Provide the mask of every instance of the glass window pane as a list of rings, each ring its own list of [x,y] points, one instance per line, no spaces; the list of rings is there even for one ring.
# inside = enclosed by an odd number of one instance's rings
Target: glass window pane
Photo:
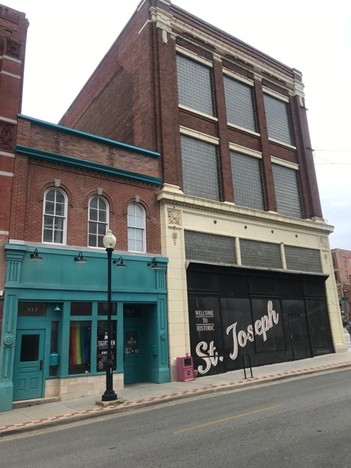
[[[178,89],[178,95],[180,104],[206,114],[213,115],[213,99],[211,69],[199,63],[180,55],[177,55],[177,67]]]
[[[183,171],[183,189],[185,193],[199,197],[216,200],[220,200],[219,173],[218,169],[217,152],[216,146],[194,139],[183,136],[181,138],[182,163]]]
[[[36,334],[30,335],[22,335],[21,344],[21,350],[20,361],[23,362],[38,361],[39,353],[39,343],[40,335]]]
[[[90,373],[91,340],[91,322],[76,321],[70,323],[70,334],[69,357],[69,374],[75,374]]]
[[[92,303],[90,302],[72,302],[71,305],[71,315],[74,316],[82,316],[91,315],[92,313]]]
[[[290,123],[289,110],[288,103],[275,98],[269,95],[264,94],[264,101],[267,124],[268,134],[270,138],[292,145],[294,144],[293,142]]]
[[[185,239],[185,251],[187,260],[199,261],[208,263],[225,264],[236,264],[235,244],[234,238],[190,231],[184,231]]]
[[[240,247],[242,260],[242,264],[245,266],[281,269],[282,265],[280,249],[280,245],[276,244],[249,240],[245,239],[240,239]]]
[[[301,203],[296,171],[287,167],[274,164],[272,166],[274,184],[278,213],[289,216],[300,218],[302,218],[302,212]]]
[[[252,131],[257,131],[256,124],[255,111],[254,107],[253,90],[251,86],[245,84],[227,77],[224,77],[224,83],[226,104],[227,116],[229,122]]]
[[[259,159],[234,152],[231,152],[231,163],[234,194],[234,200],[236,204],[257,209],[264,210],[265,206],[264,204],[263,189],[261,170],[261,162]]]

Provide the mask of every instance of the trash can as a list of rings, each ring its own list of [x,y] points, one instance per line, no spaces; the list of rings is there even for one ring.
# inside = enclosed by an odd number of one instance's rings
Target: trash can
[[[186,356],[182,357],[177,357],[176,359],[177,373],[177,380],[180,381],[185,381],[183,382],[195,380],[194,373],[193,361],[192,357],[188,354]]]

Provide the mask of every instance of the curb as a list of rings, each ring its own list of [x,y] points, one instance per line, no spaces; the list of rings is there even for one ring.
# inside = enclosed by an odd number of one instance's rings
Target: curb
[[[284,380],[294,377],[304,376],[329,371],[351,368],[351,362],[331,365],[324,365],[287,372],[268,375],[260,377],[253,377],[245,379],[217,385],[213,384],[197,389],[188,390],[166,394],[155,397],[147,397],[143,399],[128,401],[119,401],[105,405],[98,405],[93,408],[31,421],[4,426],[0,427],[0,437],[3,437],[55,426],[67,424],[117,413],[123,413],[130,410],[154,406],[173,401],[189,398],[196,396],[243,389],[257,385]]]

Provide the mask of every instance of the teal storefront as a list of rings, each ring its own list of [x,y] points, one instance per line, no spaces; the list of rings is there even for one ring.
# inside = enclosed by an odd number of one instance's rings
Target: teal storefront
[[[10,410],[14,401],[58,397],[63,399],[103,393],[105,386],[105,371],[107,339],[107,256],[105,251],[82,251],[82,258],[76,250],[68,249],[29,246],[9,243],[5,248],[7,261],[0,357],[0,411]],[[166,275],[167,259],[127,254],[121,256],[115,251],[113,255],[111,289],[113,329],[112,348],[114,360],[114,387],[117,392],[125,385],[141,382],[164,383],[170,380],[168,349]]]

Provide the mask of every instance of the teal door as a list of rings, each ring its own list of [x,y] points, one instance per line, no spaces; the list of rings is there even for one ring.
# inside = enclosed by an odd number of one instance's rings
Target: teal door
[[[45,330],[18,330],[17,333],[14,381],[14,400],[23,400],[39,398],[43,396],[43,364],[44,350]]]
[[[127,319],[125,324],[124,333],[124,384],[130,384],[144,381],[143,364],[142,339],[141,327],[134,325],[134,326],[130,323],[131,321]]]

